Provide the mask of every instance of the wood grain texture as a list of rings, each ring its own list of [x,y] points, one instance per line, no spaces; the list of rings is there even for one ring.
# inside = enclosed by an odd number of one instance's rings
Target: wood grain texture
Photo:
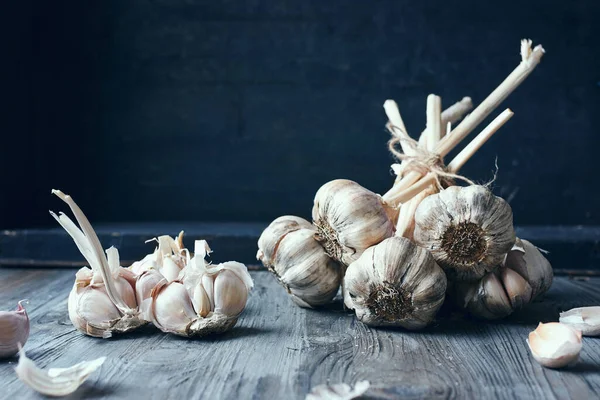
[[[451,316],[438,322],[423,332],[368,328],[343,311],[339,302],[319,311],[302,309],[294,306],[272,276],[266,272],[253,272],[256,288],[237,327],[223,336],[199,340],[188,340],[158,332],[150,327],[139,332],[108,340],[89,338],[75,331],[67,318],[66,301],[73,279],[73,270],[44,270],[0,269],[0,309],[11,309],[20,298],[30,298],[28,309],[32,323],[31,337],[25,346],[29,356],[42,367],[66,366],[81,360],[105,355],[109,360],[70,398],[151,399],[178,398],[216,399],[302,399],[312,386],[324,383],[353,382],[365,379],[371,381],[370,398],[383,399],[409,398],[460,399],[464,398],[531,399],[590,399],[600,397],[600,339],[585,338],[581,360],[575,367],[562,371],[545,369],[533,361],[526,346],[525,338],[538,322],[556,320],[560,310],[600,303],[599,279],[573,280],[559,277],[545,299],[503,321],[487,323]],[[16,379],[13,369],[17,359],[0,361],[0,399],[34,399],[41,398]]]

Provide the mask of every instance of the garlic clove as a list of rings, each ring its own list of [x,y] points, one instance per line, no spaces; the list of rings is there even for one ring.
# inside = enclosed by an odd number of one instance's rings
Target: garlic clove
[[[205,317],[213,310],[212,306],[206,291],[202,285],[197,285],[194,290],[192,298],[192,302],[193,306],[198,316]]]
[[[164,279],[153,289],[153,301],[151,311],[152,321],[160,330],[184,336],[190,336],[189,329],[191,323],[196,319],[197,315],[188,292],[182,283],[178,282],[173,282],[169,283]]]
[[[214,291],[215,307],[214,312],[224,314],[228,316],[238,316],[245,308],[248,296],[248,291],[244,283],[236,274],[229,270],[224,270],[216,276],[214,284]]]
[[[528,282],[523,277],[513,270],[509,268],[501,268],[500,273],[500,278],[505,289],[513,309],[518,309],[529,303],[532,297],[532,289]]]
[[[469,311],[469,313],[476,317],[490,320],[502,318],[509,315],[514,311],[510,300],[503,286],[502,282],[495,273],[488,273],[483,278],[478,281],[472,282],[458,282],[455,288],[459,305]]]
[[[344,278],[344,301],[347,308],[354,309],[358,319],[365,324],[376,326],[399,326],[408,329],[421,329],[431,322],[444,301],[446,289],[446,277],[429,252],[405,238],[392,237],[366,250],[357,261],[349,265]]]
[[[12,311],[0,311],[0,359],[14,356],[19,350],[19,345],[24,345],[28,339],[30,331],[30,324],[27,312],[22,305],[23,301],[19,301],[16,310]]]
[[[338,179],[324,184],[316,193],[312,212],[313,222],[318,231],[316,238],[323,246],[330,257],[343,264],[347,265],[359,258],[366,249],[393,235],[395,228],[381,197],[356,183],[350,180]]]
[[[576,308],[560,313],[559,321],[577,330],[581,331],[584,336],[600,336],[600,306],[594,306],[592,307],[586,307]]]
[[[174,260],[169,257],[167,257],[162,260],[163,265],[160,271],[167,281],[171,282],[177,279],[181,270]]]
[[[214,300],[214,277],[206,274],[202,276],[202,278],[201,283],[207,295],[209,301],[210,309],[214,309],[215,305]]]
[[[540,323],[536,329],[530,333],[527,342],[533,356],[536,361],[542,365],[549,368],[561,368],[575,363],[579,356],[582,346],[582,336],[581,332],[565,324],[554,322],[544,324]]]
[[[46,371],[41,369],[30,359],[26,357],[25,352],[21,347],[19,361],[15,371],[19,379],[36,391],[44,395],[56,397],[68,395],[76,391],[89,376],[104,363],[107,357],[102,357],[94,360],[79,363],[69,368],[52,368]]]
[[[512,247],[515,242],[512,211],[508,203],[499,197],[495,196],[484,186],[472,185],[466,187],[452,186],[425,198],[419,205],[415,213],[415,224],[414,239],[417,244],[431,251],[438,264],[443,268],[449,279],[459,281],[474,281],[483,277],[486,273],[494,271],[503,263],[506,254]]]
[[[144,271],[137,279],[135,288],[136,294],[136,300],[143,319],[147,321],[151,321],[151,316],[150,311],[152,300],[152,291],[164,278],[161,273],[154,269]]]
[[[509,268],[515,271],[520,275],[528,282],[532,289],[532,300],[544,294],[551,286],[553,279],[553,273],[552,266],[542,254],[538,248],[529,241],[517,238],[514,247],[507,253],[504,265]]]

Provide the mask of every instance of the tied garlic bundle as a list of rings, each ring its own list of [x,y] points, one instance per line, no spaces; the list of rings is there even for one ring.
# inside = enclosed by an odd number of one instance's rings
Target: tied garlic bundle
[[[347,307],[354,310],[358,319],[363,323],[374,326],[398,326],[413,330],[423,328],[431,322],[444,301],[446,288],[446,277],[429,252],[405,238],[391,237],[366,250],[361,257],[349,266],[344,277],[344,302]]]
[[[137,305],[135,290],[136,282],[136,275],[128,269],[120,266],[118,250],[112,247],[107,250],[105,255],[99,240],[89,221],[71,197],[57,190],[51,192],[69,205],[81,228],[80,230],[71,219],[61,212],[58,216],[54,212],[50,213],[69,234],[88,263],[89,267],[83,267],[76,274],[76,279],[68,300],[69,317],[74,326],[80,331],[88,335],[96,337],[109,338],[115,333],[122,333],[131,331],[147,323],[142,317]]]
[[[457,300],[461,306],[477,317],[487,319],[496,319],[506,317],[514,311],[523,307],[541,296],[550,288],[553,278],[552,266],[536,247],[528,241],[517,238],[514,246],[506,256],[505,260],[498,270],[486,274],[481,280],[473,282],[461,282],[456,285]]]
[[[245,308],[249,292],[253,286],[253,281],[247,270],[246,266],[235,261],[231,261],[216,265],[210,265],[206,263],[205,258],[210,251],[206,241],[198,240],[195,244],[195,252],[194,256],[181,271],[177,279],[170,281],[164,277],[151,292],[152,301],[148,313],[154,325],[164,332],[168,332],[187,337],[205,335],[224,332],[232,328],[236,323],[239,316]]]
[[[19,346],[24,346],[29,337],[30,327],[29,319],[26,311],[22,304],[23,301],[19,301],[17,305],[17,309],[13,311],[0,311],[0,359],[14,356],[19,350]]]

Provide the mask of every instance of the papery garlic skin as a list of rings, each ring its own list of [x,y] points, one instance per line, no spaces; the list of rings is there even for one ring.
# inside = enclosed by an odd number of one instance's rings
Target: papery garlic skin
[[[444,301],[447,282],[446,277],[429,252],[405,238],[392,237],[366,250],[361,257],[349,266],[344,277],[344,302],[347,307],[354,310],[358,319],[367,325],[378,326],[399,326],[410,330],[422,329],[432,321]]]
[[[187,337],[196,336],[204,336],[209,334],[225,332],[235,326],[239,316],[245,308],[249,292],[254,285],[245,265],[232,261],[210,266],[205,262],[204,258],[210,251],[205,241],[196,241],[195,255],[182,271],[181,279],[169,282],[164,278],[152,291],[152,302],[150,310],[150,315],[154,324],[163,331]]]
[[[162,274],[169,282],[176,280],[184,267],[186,266],[190,259],[189,251],[183,246],[183,230],[176,238],[172,238],[166,234],[146,242],[156,241],[158,245],[154,252],[145,256],[142,260],[134,262],[129,268],[135,275],[140,275],[145,272],[151,270],[156,270]]]
[[[577,362],[582,346],[582,336],[581,332],[565,324],[554,322],[545,324],[540,323],[536,329],[530,333],[527,342],[531,352],[535,360],[542,365],[549,368],[562,368]]]
[[[560,313],[559,321],[577,330],[581,331],[584,336],[600,336],[600,306],[594,306],[590,307],[586,307],[576,308]]]
[[[516,239],[513,223],[512,210],[506,201],[494,195],[486,188],[477,184],[465,187],[452,186],[425,198],[419,205],[415,214],[415,224],[414,239],[416,243],[430,251],[438,263],[444,270],[451,281],[472,281],[480,279],[487,273],[493,271],[503,263],[506,254],[512,247]]]
[[[352,181],[343,179],[337,179],[324,184],[316,193],[312,213],[313,222],[318,231],[317,239],[323,246],[330,257],[344,265],[348,265],[359,258],[366,249],[393,235],[395,230],[394,223],[390,218],[385,204],[380,196]]]
[[[342,278],[342,267],[327,255],[324,248],[315,238],[317,232],[313,225],[299,217],[289,216],[284,216],[276,219],[264,230],[258,242],[259,248],[257,258],[276,276],[278,280],[286,289],[295,303],[303,307],[317,307],[329,303],[337,294]]]
[[[21,347],[19,361],[15,371],[19,379],[34,390],[44,395],[55,397],[66,396],[76,391],[89,376],[104,363],[107,357],[103,357],[90,361],[81,362],[69,368],[52,368],[45,370],[38,368],[34,362],[26,356],[25,352]]]
[[[550,288],[553,281],[553,270],[551,265],[547,259],[543,256],[539,249],[530,242],[526,240],[517,238],[515,244],[512,249],[508,253],[504,265],[509,268],[515,271],[520,275],[528,282],[532,289],[532,300],[542,296]]]
[[[0,358],[4,358],[11,357],[18,353],[19,349],[19,345],[23,346],[28,339],[30,331],[30,324],[27,312],[22,305],[23,301],[19,301],[16,310],[12,311],[0,311]]]

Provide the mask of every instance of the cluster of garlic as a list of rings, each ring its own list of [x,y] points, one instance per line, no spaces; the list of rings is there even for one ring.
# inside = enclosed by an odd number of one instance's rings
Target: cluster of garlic
[[[150,322],[163,331],[183,336],[201,336],[212,333],[219,333],[231,329],[244,309],[253,283],[246,267],[240,263],[231,261],[215,265],[208,264],[205,260],[210,251],[206,242],[202,240],[195,241],[195,253],[193,257],[183,245],[182,234],[177,238],[162,236],[156,239],[158,243],[156,250],[128,268],[121,267],[118,250],[112,247],[104,252],[95,231],[81,210],[70,196],[55,190],[55,194],[69,205],[81,229],[68,217],[62,213],[52,215],[70,235],[89,265],[80,269],[76,274],[76,279],[68,300],[69,317],[75,327],[82,332],[91,336],[107,338],[116,333],[128,332]]]
[[[427,100],[427,126],[417,141],[409,136],[396,103],[389,99],[383,105],[389,120],[387,127],[391,134],[390,149],[400,162],[391,167],[398,177],[390,190],[382,197],[349,180],[336,180],[321,186],[315,197],[311,223],[298,217],[287,216],[276,219],[260,236],[257,257],[281,282],[296,303],[302,306],[317,306],[331,301],[337,293],[340,282],[345,305],[356,313],[357,318],[370,325],[401,326],[410,329],[420,329],[432,321],[446,296],[447,288],[451,288],[465,309],[482,318],[497,318],[505,316],[545,292],[552,281],[552,268],[536,247],[515,237],[510,205],[483,187],[457,174],[461,167],[514,113],[506,109],[445,166],[444,158],[496,108],[538,65],[544,52],[541,46],[532,49],[530,39],[521,42],[521,63],[482,103],[466,116],[472,106],[470,98],[466,97],[443,112],[440,97],[431,94]],[[465,187],[454,186],[459,179],[470,184]],[[464,117],[463,121],[452,130],[452,125]]]

